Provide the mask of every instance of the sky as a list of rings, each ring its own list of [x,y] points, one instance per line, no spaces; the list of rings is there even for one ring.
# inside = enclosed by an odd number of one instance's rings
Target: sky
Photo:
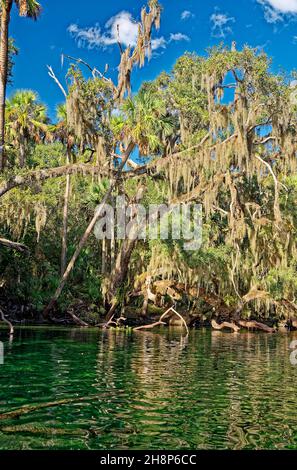
[[[32,89],[38,92],[40,98],[48,107],[50,117],[54,119],[56,106],[63,101],[63,96],[57,86],[48,75],[46,65],[51,66],[64,85],[68,62],[61,63],[61,55],[66,54],[83,59],[92,65],[103,71],[108,63],[110,77],[116,78],[119,59],[119,48],[117,44],[117,24],[120,28],[120,40],[124,46],[135,44],[139,14],[146,0],[114,0],[110,1],[94,0],[39,0],[43,8],[41,18],[36,22],[19,17],[15,8],[12,13],[10,36],[14,38],[20,54],[15,58],[13,85],[9,87],[8,96],[18,89]],[[178,57],[187,52],[194,52],[204,55],[207,48],[222,42],[229,45],[236,40],[238,51],[246,44],[263,50],[273,58],[272,68],[274,72],[281,70],[289,71],[297,67],[297,0],[160,0],[163,7],[161,26],[160,30],[153,33],[153,56],[143,69],[134,69],[132,84],[134,93],[143,81],[152,80],[163,71],[170,71]]]

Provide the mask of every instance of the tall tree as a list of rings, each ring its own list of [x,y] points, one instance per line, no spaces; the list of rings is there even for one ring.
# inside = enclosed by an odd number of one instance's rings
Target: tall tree
[[[71,189],[71,179],[70,175],[66,175],[66,183],[64,196],[63,219],[62,237],[61,260],[61,276],[63,276],[67,265],[67,245],[68,223],[68,217],[69,201]],[[67,164],[71,163],[71,152],[73,144],[73,139],[68,130],[67,121],[67,112],[65,103],[58,106],[57,111],[58,124],[56,126],[56,134],[66,145],[66,162]]]
[[[9,70],[9,26],[12,6],[15,3],[19,11],[19,15],[36,20],[41,12],[41,5],[35,0],[1,0],[1,14],[0,37],[0,171],[2,171],[4,166],[4,155],[5,133],[5,112],[6,92]]]
[[[148,0],[148,7],[143,8],[141,14],[141,22],[139,24],[137,44],[132,53],[130,46],[124,52],[121,46],[121,59],[119,67],[118,86],[113,85],[115,103],[122,103],[126,93],[130,93],[131,88],[130,84],[132,68],[137,65],[143,66],[145,61],[145,57],[151,53],[151,38],[153,27],[159,28],[160,24],[161,7],[157,0]],[[44,311],[44,316],[47,316],[60,296],[78,258],[103,210],[104,205],[108,200],[119,181],[123,170],[134,148],[134,143],[130,140],[125,147],[122,156],[122,162],[115,177],[111,179],[109,189],[105,195],[99,208],[95,212],[94,216],[85,231],[66,269],[59,285],[49,304]],[[71,91],[71,95],[67,101],[67,111],[68,121],[73,121],[75,130],[83,129],[85,118],[86,108],[89,108],[89,104],[82,109],[77,105],[77,88],[74,86]]]

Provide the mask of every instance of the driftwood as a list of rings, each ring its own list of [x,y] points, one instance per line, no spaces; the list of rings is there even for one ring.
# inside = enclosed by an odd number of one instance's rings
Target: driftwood
[[[26,405],[16,409],[9,412],[4,413],[0,414],[0,420],[7,420],[17,418],[22,415],[42,409],[47,408],[51,408],[66,404],[85,402],[86,401],[100,398],[102,396],[98,394],[97,395],[93,395],[82,397],[78,397],[61,400],[49,402],[41,403],[34,405]]]
[[[212,320],[211,323],[212,327],[216,330],[229,329],[234,330],[232,331],[237,332],[241,329],[233,322],[231,323],[226,321],[220,324],[219,324],[214,320]]]
[[[151,329],[158,326],[163,325],[167,324],[166,323],[161,321],[157,321],[157,322],[147,325],[140,326],[133,329],[135,331],[140,330]]]
[[[163,313],[158,321],[151,324],[138,327],[134,328],[133,331],[148,329],[151,329],[157,326],[163,325],[166,324],[163,320],[164,320],[166,316],[170,315],[170,316],[174,315],[178,316],[181,320],[182,323],[186,330],[188,337],[189,331],[189,330],[186,322],[182,316],[172,307],[171,307]]]
[[[161,316],[159,321],[161,321],[169,314],[178,316],[181,319],[182,323],[186,330],[188,336],[189,332],[189,330],[186,322],[182,316],[172,307],[171,307]]]
[[[275,331],[275,329],[268,326],[262,323],[255,321],[247,321],[241,320],[237,323],[241,326],[248,329],[255,329],[263,331],[270,333],[274,333]]]
[[[5,318],[4,314],[1,308],[0,309],[0,320],[6,323],[8,326],[10,330],[10,335],[12,336],[14,333],[14,328],[11,322]]]

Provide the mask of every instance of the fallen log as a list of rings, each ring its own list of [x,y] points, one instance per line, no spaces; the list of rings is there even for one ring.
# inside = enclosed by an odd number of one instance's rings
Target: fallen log
[[[216,330],[229,329],[234,330],[232,331],[237,332],[241,329],[236,324],[232,322],[232,323],[226,321],[220,324],[219,324],[213,319],[211,322],[212,327]]]
[[[158,326],[163,325],[167,324],[166,323],[161,321],[159,321],[152,323],[153,324],[138,326],[140,327],[136,327],[133,329],[134,331],[147,329],[151,329]]]
[[[251,329],[255,329],[263,331],[269,333],[274,333],[275,331],[275,329],[268,326],[262,323],[255,321],[248,321],[240,320],[239,319],[238,324],[244,328]]]

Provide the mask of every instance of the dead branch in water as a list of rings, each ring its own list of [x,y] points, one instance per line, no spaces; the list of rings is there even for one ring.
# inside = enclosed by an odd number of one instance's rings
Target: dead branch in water
[[[161,325],[165,325],[167,323],[160,321],[159,321],[152,323],[152,324],[140,326],[133,329],[135,331],[137,331],[147,329],[151,329],[153,328]]]
[[[159,321],[162,321],[166,316],[167,315],[171,312],[171,316],[173,314],[179,317],[181,320],[186,330],[188,336],[189,334],[189,330],[187,324],[182,316],[172,307],[171,307],[161,316]]]
[[[4,413],[0,414],[0,420],[6,420],[10,419],[17,418],[22,415],[42,409],[47,408],[51,408],[66,404],[85,402],[86,401],[96,399],[102,395],[92,395],[84,397],[78,397],[66,399],[50,402],[41,403],[34,405],[25,405],[17,409]]]
[[[239,323],[239,325],[245,328],[250,329],[255,329],[267,332],[268,333],[274,333],[275,331],[275,329],[268,326],[262,323],[255,321],[247,321],[241,320],[237,322]]]
[[[179,317],[181,319],[182,323],[186,330],[187,334],[188,337],[189,333],[189,330],[186,322],[182,316],[172,307],[171,307],[163,313],[158,321],[151,324],[138,327],[134,328],[133,331],[138,331],[146,329],[151,329],[157,326],[163,325],[166,324],[163,320],[164,318],[170,314],[170,316],[175,315]]]
[[[234,331],[234,332],[238,332],[240,329],[236,324],[232,322],[233,323],[228,322],[224,322],[220,324],[218,324],[214,319],[213,321],[212,319],[211,324],[214,330],[230,329]]]

